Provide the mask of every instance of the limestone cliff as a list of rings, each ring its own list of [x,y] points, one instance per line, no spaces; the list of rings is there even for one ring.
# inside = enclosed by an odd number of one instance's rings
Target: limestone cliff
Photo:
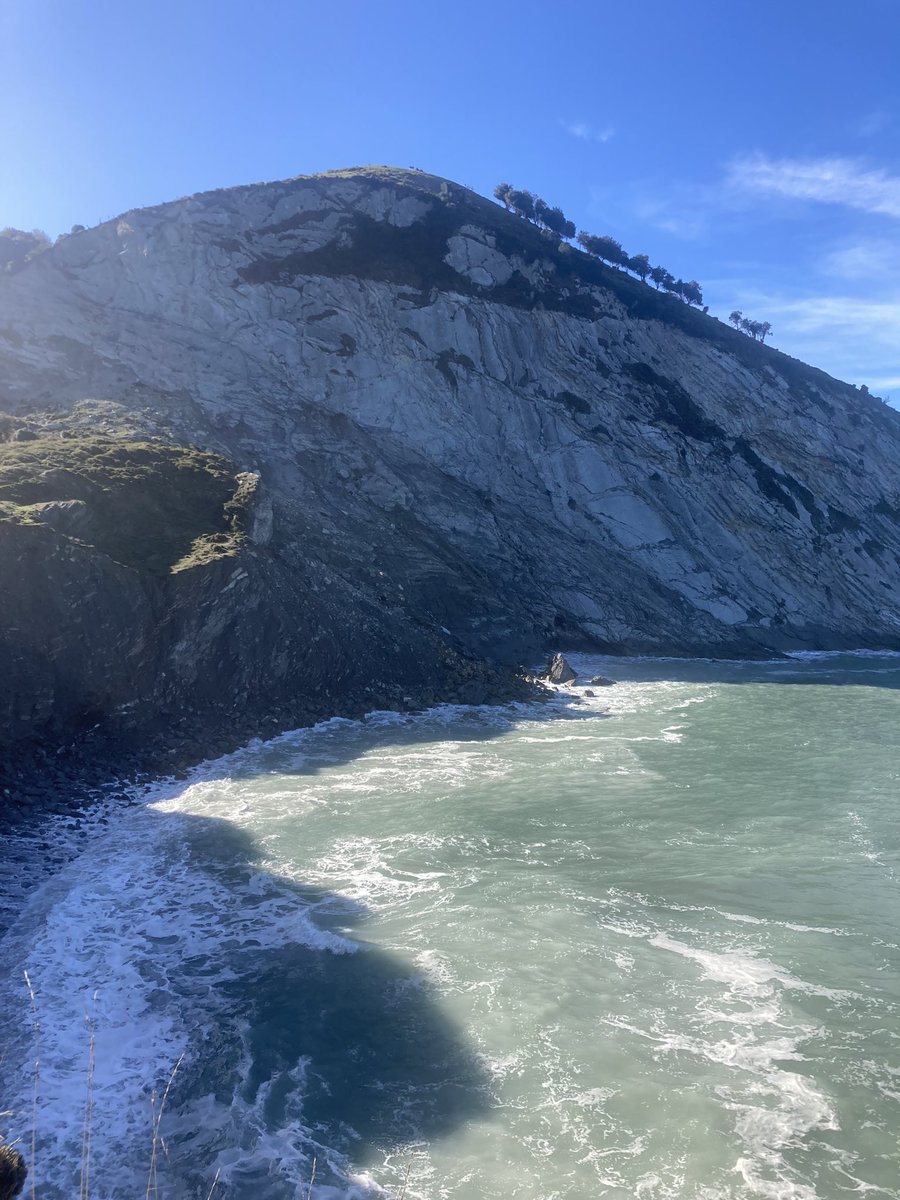
[[[409,659],[426,662],[448,649],[509,661],[531,659],[551,644],[651,653],[757,654],[780,649],[900,645],[900,418],[883,404],[547,237],[467,189],[418,172],[370,168],[209,193],[142,210],[66,238],[0,282],[0,410],[43,436],[107,436],[197,447],[259,477],[268,500],[264,548],[248,540],[240,563],[214,563],[203,601],[180,579],[149,600],[168,656],[132,648],[131,660],[145,677],[181,673],[192,682],[167,689],[168,707],[249,690],[262,711],[267,678],[295,702],[326,686],[301,667],[320,628],[322,676],[338,680],[351,662],[360,688],[378,675],[401,686]],[[110,610],[89,632],[98,647],[123,605],[139,605],[112,568],[95,560],[85,576]],[[39,540],[49,564],[82,554],[67,533],[46,527],[13,534]],[[198,639],[219,627],[219,651],[205,657],[175,618],[182,596]],[[210,663],[234,651],[247,667],[203,682]],[[3,571],[6,644],[20,581]],[[234,630],[259,611],[272,646]]]

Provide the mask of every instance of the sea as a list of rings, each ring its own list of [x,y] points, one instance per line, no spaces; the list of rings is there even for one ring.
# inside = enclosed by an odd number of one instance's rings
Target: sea
[[[5,930],[0,946],[0,1128],[31,1164],[26,1194],[45,1200],[183,1200],[825,1200],[900,1197],[900,656],[863,651],[751,662],[571,656],[580,681],[545,702],[336,719],[203,763],[184,780],[159,779],[120,799],[73,810],[7,836],[0,868]],[[615,680],[611,687],[586,683],[595,673]]]

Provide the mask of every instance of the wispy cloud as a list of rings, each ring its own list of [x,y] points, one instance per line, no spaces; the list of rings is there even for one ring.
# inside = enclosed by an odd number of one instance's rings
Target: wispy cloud
[[[708,226],[708,217],[706,212],[697,205],[682,201],[678,196],[664,199],[640,199],[636,202],[634,211],[639,218],[658,229],[686,240],[696,240],[706,233]]]
[[[876,377],[870,380],[868,385],[874,393],[890,400],[894,407],[898,407],[898,401],[900,401],[900,375],[890,375],[883,377]]]
[[[876,393],[883,394],[900,387],[900,365],[898,351],[900,344],[900,292],[874,299],[864,297],[819,292],[803,296],[764,289],[749,284],[743,287],[735,281],[729,291],[739,308],[773,324],[773,341],[776,346],[849,382],[866,383]]]
[[[859,281],[869,285],[889,285],[893,291],[900,276],[900,244],[892,240],[873,238],[842,245],[827,253],[822,261],[821,270],[827,276],[847,281]]]
[[[584,120],[568,121],[561,118],[558,122],[566,132],[577,139],[589,142],[607,143],[615,134],[616,130],[609,126],[599,128]]]
[[[758,154],[737,159],[730,164],[727,179],[728,185],[739,192],[762,192],[796,199],[844,206],[872,214],[885,215],[900,219],[900,176],[893,176],[883,170],[870,168],[858,160],[841,158],[797,159],[774,159]]]
[[[868,344],[879,343],[895,352],[900,340],[900,299],[870,300],[847,296],[820,295],[772,302],[772,309],[785,328],[792,331],[862,339]]]

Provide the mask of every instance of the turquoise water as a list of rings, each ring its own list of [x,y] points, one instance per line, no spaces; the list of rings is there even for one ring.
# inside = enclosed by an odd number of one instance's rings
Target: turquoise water
[[[438,710],[415,718],[376,713],[362,722],[336,721],[206,764],[188,784],[161,783],[80,833],[73,861],[39,885],[3,942],[4,1081],[8,1131],[30,1142],[32,1062],[39,1055],[36,1179],[42,1200],[79,1194],[89,1034],[95,1032],[90,1193],[97,1200],[145,1195],[151,1136],[151,1092],[161,1095],[177,1062],[159,1129],[158,1196],[175,1198],[212,1195],[237,1200],[307,1197],[315,1157],[314,1200],[392,1196],[486,1200],[787,1198],[900,1197],[900,916],[897,728],[900,715],[900,657],[825,656],[771,664],[576,659],[576,666],[620,681],[590,699],[578,686],[549,706]],[[35,987],[37,1029],[20,973],[26,968]]]

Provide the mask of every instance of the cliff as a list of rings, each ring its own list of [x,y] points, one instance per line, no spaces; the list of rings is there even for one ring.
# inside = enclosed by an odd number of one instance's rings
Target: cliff
[[[127,528],[115,545],[34,512],[0,521],[3,599],[0,665],[16,683],[0,719],[8,746],[27,733],[60,739],[81,720],[141,731],[152,718],[170,726],[189,711],[203,728],[226,728],[239,708],[250,723],[339,709],[341,698],[453,693],[484,658],[502,664],[533,659],[551,645],[666,654],[760,655],[791,648],[900,647],[900,418],[881,403],[549,238],[469,190],[420,172],[366,168],[204,194],[136,212],[65,239],[0,280],[0,405],[9,439],[92,439],[205,452],[221,477],[253,477],[265,511],[239,531],[210,509],[196,538],[211,552],[190,564],[128,562]],[[501,692],[503,675],[489,674],[465,698]],[[33,503],[87,501],[76,487],[62,488]]]

